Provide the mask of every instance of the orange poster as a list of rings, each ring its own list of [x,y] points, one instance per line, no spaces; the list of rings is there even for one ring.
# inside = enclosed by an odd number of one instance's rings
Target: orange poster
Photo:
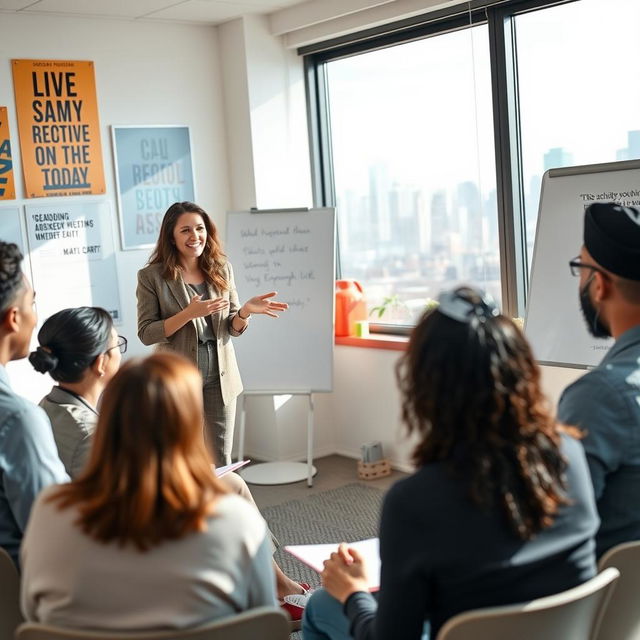
[[[12,155],[10,141],[9,123],[7,117],[7,107],[0,107],[0,200],[6,200],[15,199],[15,190],[13,168]]]
[[[26,198],[39,197],[105,194],[105,185],[93,61],[30,60],[13,60],[12,65],[20,144]]]

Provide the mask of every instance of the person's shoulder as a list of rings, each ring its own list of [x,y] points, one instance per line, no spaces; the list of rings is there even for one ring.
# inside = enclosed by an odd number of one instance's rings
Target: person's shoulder
[[[51,499],[56,495],[62,486],[61,484],[54,484],[43,488],[34,501],[32,509],[31,517],[34,518],[38,516],[39,513],[41,515],[60,511],[59,509],[55,502],[56,501]]]
[[[224,520],[227,524],[248,537],[255,537],[261,540],[266,532],[266,523],[255,506],[251,504],[244,498],[235,494],[225,494],[216,501],[214,512],[212,516],[213,528],[215,529],[216,520]]]
[[[138,271],[138,277],[145,277],[149,279],[159,278],[162,277],[163,265],[159,263],[149,263]]]
[[[416,506],[416,496],[421,496],[419,501],[424,507],[424,501],[428,501],[439,498],[446,482],[447,475],[444,471],[442,463],[433,463],[421,467],[414,473],[409,476],[398,481],[390,488],[385,497],[385,504],[387,507],[404,505],[406,507]]]
[[[7,395],[0,411],[0,422],[5,423],[17,422],[26,431],[39,429],[43,424],[47,425],[49,421],[45,412],[42,408],[28,400],[16,394],[12,393]]]

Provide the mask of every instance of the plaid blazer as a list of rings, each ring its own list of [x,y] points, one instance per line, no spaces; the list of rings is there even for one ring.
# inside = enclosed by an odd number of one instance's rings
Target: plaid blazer
[[[138,336],[144,345],[157,345],[157,349],[173,350],[188,358],[197,366],[198,354],[198,334],[195,321],[190,321],[169,337],[165,336],[164,321],[188,306],[191,297],[182,278],[171,281],[162,277],[162,264],[151,264],[138,271],[137,298]],[[231,338],[239,336],[240,332],[233,328],[232,321],[240,306],[231,265],[227,262],[227,279],[230,288],[221,294],[208,284],[209,294],[212,299],[221,295],[230,302],[228,307],[212,315],[212,326],[215,334],[222,396],[225,405],[238,396],[243,390],[242,383]]]

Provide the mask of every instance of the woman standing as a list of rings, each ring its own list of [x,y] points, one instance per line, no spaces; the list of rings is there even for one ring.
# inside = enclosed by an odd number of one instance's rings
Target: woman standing
[[[216,228],[205,211],[194,203],[178,202],[169,207],[163,219],[157,244],[146,267],[138,272],[137,298],[138,302],[138,336],[145,345],[155,344],[179,352],[196,364],[202,376],[205,417],[205,436],[218,465],[230,464],[237,396],[242,392],[242,384],[231,339],[246,331],[251,314],[264,314],[276,318],[277,312],[287,309],[287,304],[272,300],[277,292],[271,292],[252,298],[240,305],[235,285],[232,268],[222,251]]]
[[[202,436],[202,393],[199,373],[190,362],[175,354],[164,353],[126,362],[105,390],[93,444],[86,469],[72,482],[45,490],[34,505],[22,546],[22,608],[26,619],[59,626],[112,630],[174,629],[194,626],[255,607],[276,604],[270,542],[264,520],[246,500],[229,492],[215,475]]]
[[[397,483],[385,497],[380,526],[381,584],[377,602],[367,591],[367,567],[358,553],[343,546],[326,561],[322,577],[325,589],[314,592],[307,606],[303,624],[304,640],[389,639],[417,640],[425,637],[425,622],[430,622],[432,639],[447,619],[465,610],[525,601],[569,589],[595,576],[594,536],[599,524],[586,460],[581,444],[558,428],[540,389],[540,373],[525,337],[510,319],[500,315],[492,304],[471,288],[460,288],[440,295],[438,309],[427,312],[413,331],[407,351],[398,365],[398,378],[402,399],[402,418],[409,432],[419,439],[412,458],[419,469],[410,477]]]

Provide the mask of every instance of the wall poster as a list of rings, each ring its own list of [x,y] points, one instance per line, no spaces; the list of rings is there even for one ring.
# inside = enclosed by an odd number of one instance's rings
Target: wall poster
[[[36,301],[39,317],[43,319],[64,308],[80,306],[100,306],[110,312],[116,324],[120,324],[122,319],[110,209],[108,202],[93,202],[34,205],[27,205],[26,210],[26,226],[34,288],[37,294]]]
[[[105,184],[93,61],[36,60],[12,60],[12,66],[20,145],[26,198],[105,194]]]
[[[9,127],[7,112],[7,108],[0,105],[0,200],[8,200],[15,199],[15,189],[13,167]]]
[[[185,126],[112,126],[112,133],[122,248],[123,250],[153,247],[156,243],[163,215],[168,207],[176,201],[195,201],[195,192],[189,127]]]

